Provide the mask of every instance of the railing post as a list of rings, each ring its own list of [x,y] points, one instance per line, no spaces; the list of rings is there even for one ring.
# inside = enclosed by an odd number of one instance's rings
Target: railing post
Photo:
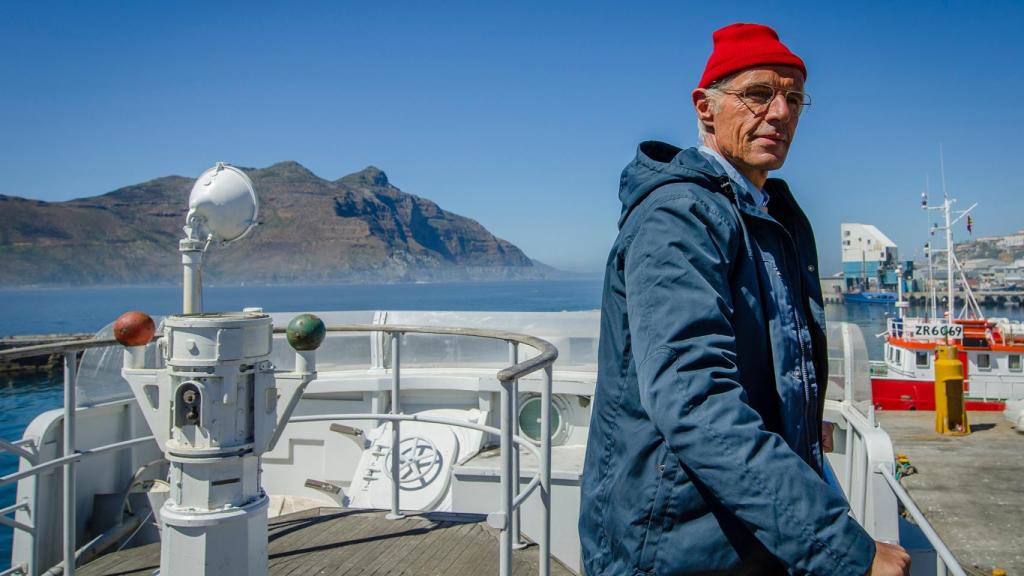
[[[391,512],[385,518],[395,520],[403,518],[400,509],[400,459],[401,455],[400,436],[400,421],[392,420],[390,471],[391,469],[392,487]],[[400,363],[401,333],[391,333],[392,367],[391,414],[396,415],[400,413]]]
[[[845,480],[845,488],[848,494],[853,494],[853,482],[855,439],[856,432],[854,426],[850,423],[849,414],[844,412],[852,409],[849,399],[842,404],[843,418],[846,420],[847,426],[845,441],[845,448],[846,468],[844,472]]]
[[[516,449],[512,441],[514,416],[512,412],[512,381],[502,381],[501,385],[500,402],[500,446],[501,458],[500,471],[502,524],[500,538],[500,553],[499,570],[500,576],[510,576],[512,568],[512,556],[514,537],[511,525],[511,520],[514,497],[513,481],[513,453]]]
[[[76,535],[76,521],[75,462],[69,462],[64,465],[63,476],[63,533],[64,555],[64,576],[74,576],[75,570]],[[63,446],[64,456],[71,456],[75,451],[75,425],[76,393],[75,384],[77,368],[77,352],[64,352],[64,411]]]
[[[512,429],[514,435],[520,436],[521,432],[519,424],[519,392],[518,385],[520,380],[516,379],[512,381],[511,410],[513,424]],[[520,491],[521,476],[520,459],[520,452],[517,445],[513,445],[512,456],[513,498],[518,498]],[[511,528],[513,536],[513,548],[518,549],[524,548],[526,544],[521,537],[521,521],[520,506],[512,512],[511,523]],[[509,363],[514,366],[518,361],[518,342],[509,341]]]
[[[868,506],[867,500],[868,494],[868,486],[871,480],[872,473],[869,467],[870,464],[867,452],[867,445],[866,440],[862,435],[861,440],[861,449],[859,452],[858,464],[857,469],[863,471],[863,481],[860,490],[860,500],[859,504],[860,512],[859,519],[862,524],[867,522],[866,514]]]
[[[550,364],[545,367],[542,394],[541,433],[541,450],[540,473],[541,480],[540,493],[543,509],[543,521],[540,536],[538,540],[540,561],[539,576],[550,576],[550,537],[551,515],[551,442],[550,425],[552,394],[553,366]]]
[[[854,399],[854,361],[853,339],[848,323],[843,322],[840,326],[842,336],[844,356],[843,367],[844,372],[843,376],[844,380],[844,399],[852,406]]]

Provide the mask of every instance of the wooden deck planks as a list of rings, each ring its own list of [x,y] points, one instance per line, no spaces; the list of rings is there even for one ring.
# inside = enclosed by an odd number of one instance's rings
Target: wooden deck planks
[[[434,513],[413,515],[397,521],[386,520],[384,512],[323,508],[282,516],[271,520],[269,531],[269,576],[460,576],[498,574],[499,533],[486,525],[481,516]],[[159,566],[159,544],[152,544],[104,556],[78,569],[80,576],[150,576]],[[514,553],[513,567],[516,576],[537,574],[537,548],[532,546]],[[573,573],[552,560],[552,575],[567,576]]]

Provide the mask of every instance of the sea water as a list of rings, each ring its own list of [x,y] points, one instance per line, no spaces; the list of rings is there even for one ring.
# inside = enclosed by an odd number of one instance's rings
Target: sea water
[[[240,310],[245,307],[257,307],[276,312],[302,312],[340,310],[417,310],[572,311],[599,309],[601,300],[602,281],[595,278],[578,280],[359,285],[217,286],[206,286],[204,309],[210,311]],[[0,289],[0,336],[95,332],[127,310],[141,310],[153,315],[173,314],[181,310],[181,287],[157,287]],[[0,438],[10,441],[20,439],[27,425],[42,411],[61,408],[63,396],[61,374],[0,378]],[[826,306],[826,316],[829,321],[849,321],[861,326],[871,359],[881,359],[882,339],[876,336],[886,331],[886,321],[894,312],[894,306],[871,304]],[[0,526],[0,570],[9,566],[12,529]],[[1022,308],[984,309],[985,316],[1024,319]],[[17,470],[18,458],[0,452],[0,476]],[[17,485],[0,486],[0,507],[13,504]],[[917,315],[925,312],[911,309],[907,315]]]

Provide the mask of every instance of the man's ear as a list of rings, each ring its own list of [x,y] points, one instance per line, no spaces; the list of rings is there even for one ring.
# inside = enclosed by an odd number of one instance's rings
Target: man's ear
[[[704,123],[706,133],[714,133],[714,115],[713,106],[709,95],[706,90],[697,88],[692,93],[692,100],[699,121]]]

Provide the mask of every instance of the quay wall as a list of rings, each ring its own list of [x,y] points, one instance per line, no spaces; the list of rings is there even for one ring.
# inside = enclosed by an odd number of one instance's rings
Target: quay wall
[[[974,295],[979,305],[985,307],[1019,307],[1024,306],[1024,292],[1011,292],[1005,291],[997,292],[975,291]],[[929,294],[925,292],[912,292],[904,295],[905,299],[913,306],[927,306],[929,299]],[[944,306],[947,301],[946,293],[942,292],[937,295],[940,306]],[[955,306],[961,306],[965,303],[961,294],[955,294]]]
[[[0,375],[19,375],[45,373],[52,373],[63,369],[63,354],[52,354],[9,360],[0,360]],[[0,337],[0,350],[60,342],[93,338],[94,334],[73,333],[75,334],[55,334]]]

